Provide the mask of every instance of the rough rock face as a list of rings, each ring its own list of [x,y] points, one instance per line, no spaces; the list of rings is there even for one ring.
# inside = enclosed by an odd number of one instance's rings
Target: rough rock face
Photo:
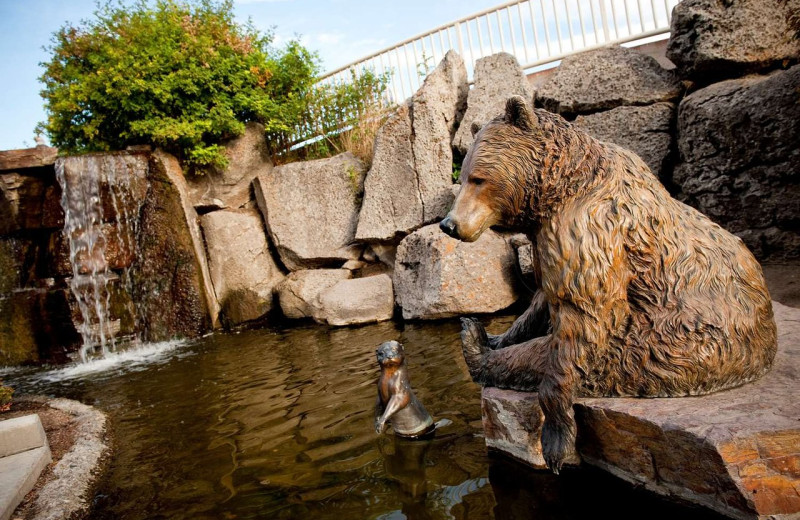
[[[286,317],[294,319],[308,318],[321,313],[319,297],[322,292],[342,280],[349,279],[351,275],[350,271],[346,269],[319,269],[317,270],[301,270],[290,273],[276,289],[278,293],[281,310]]]
[[[246,125],[245,133],[227,143],[225,153],[229,161],[228,166],[222,170],[210,168],[202,174],[186,177],[192,205],[201,210],[208,208],[241,208],[251,201],[251,183],[256,176],[267,174],[273,167],[267,148],[263,125],[251,122]]]
[[[760,380],[738,388],[701,397],[649,399],[614,398],[577,400],[574,408],[578,429],[578,450],[584,462],[598,466],[620,477],[663,495],[674,496],[707,507],[734,518],[795,518],[800,512],[800,433],[800,402],[796,397],[800,381],[800,310],[773,302],[779,337],[778,353],[772,370]],[[486,388],[483,392],[484,427],[488,445],[542,469],[541,452],[528,439],[538,438],[541,421],[536,394]]]
[[[517,298],[514,251],[506,238],[492,231],[486,231],[475,243],[467,243],[448,237],[435,225],[429,225],[407,236],[398,246],[394,270],[395,291],[405,319],[436,319],[470,313],[486,313],[498,311],[514,303]]]
[[[800,181],[796,173],[800,170],[800,106],[797,89],[800,84],[800,64],[788,70],[775,72],[767,76],[753,76],[717,83],[689,95],[680,103],[678,119],[678,144],[681,160],[672,176],[689,203],[731,231],[737,233],[760,259],[800,258],[800,235],[797,224],[800,214]]]
[[[409,104],[401,106],[379,130],[376,137],[373,163],[366,180],[364,201],[355,238],[362,241],[391,241],[425,224],[444,217],[452,201],[451,187],[453,157],[450,143],[465,106],[468,88],[466,70],[462,58],[451,50],[413,96]]]
[[[688,77],[704,83],[781,66],[786,61],[800,60],[800,40],[797,36],[797,27],[793,27],[790,18],[800,12],[800,3],[795,0],[732,0],[724,2],[716,0],[686,0],[674,7],[671,25],[671,35],[667,49],[667,57],[677,65],[682,77]]]
[[[154,155],[151,159],[148,180],[150,184],[142,208],[138,231],[137,257],[131,268],[131,285],[133,289],[133,299],[137,304],[139,322],[145,341],[160,341],[176,337],[195,337],[208,330],[210,323],[208,305],[204,288],[205,282],[201,265],[178,188],[171,181],[167,169],[171,167],[170,162],[162,160],[163,156]]]
[[[45,173],[43,168],[34,170],[34,174],[13,171],[0,173],[0,235],[5,235],[23,230],[33,230],[63,228],[63,212],[60,205],[60,190],[54,183],[52,171]]]
[[[466,112],[452,142],[453,147],[465,154],[474,141],[471,128],[474,123],[481,126],[503,113],[505,104],[508,98],[515,95],[521,96],[527,100],[532,100],[532,91],[525,75],[515,57],[507,53],[499,53],[476,60],[474,76],[474,86],[469,92]]]
[[[160,150],[156,150],[152,155],[152,161],[159,163],[158,170],[162,171],[176,189],[183,209],[184,219],[189,231],[195,256],[200,267],[201,287],[207,306],[212,327],[216,329],[219,325],[219,318],[220,306],[215,293],[208,264],[204,241],[200,227],[198,216],[193,206],[186,180],[179,163],[175,157]]]
[[[346,261],[360,257],[360,249],[349,245],[354,240],[364,182],[364,165],[348,152],[326,159],[292,163],[280,166],[258,176],[253,182],[257,201],[267,223],[267,229],[284,265],[292,271],[301,269],[340,265]]]
[[[658,178],[664,179],[663,170],[672,146],[671,122],[676,108],[670,103],[658,103],[647,106],[625,106],[606,111],[578,117],[573,124],[598,139],[616,144],[632,151],[642,158]]]
[[[207,247],[210,271],[218,301],[221,303],[224,321],[233,325],[261,318],[272,309],[274,288],[284,277],[272,257],[268,245],[261,217],[258,210],[217,210],[202,216],[201,223]]]
[[[654,58],[623,47],[605,47],[599,49],[570,56],[564,59],[554,73],[536,93],[536,104],[552,112],[569,117],[577,114],[610,109],[625,105],[644,105],[677,99],[681,93],[682,88],[672,72],[664,69]]]
[[[342,280],[320,293],[319,298],[320,309],[313,317],[318,321],[335,326],[342,326],[388,320],[392,318],[394,307],[394,296],[391,277],[385,274],[362,278]]]

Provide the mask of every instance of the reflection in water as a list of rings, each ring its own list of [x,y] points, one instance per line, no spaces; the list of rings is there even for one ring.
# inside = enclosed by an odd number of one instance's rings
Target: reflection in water
[[[664,505],[649,496],[635,500],[629,488],[599,473],[572,481],[527,471],[511,464],[519,474],[509,479],[505,468],[498,475],[486,454],[480,419],[480,389],[470,381],[461,357],[458,320],[417,324],[384,323],[358,328],[333,329],[315,325],[247,331],[235,334],[216,334],[178,348],[171,355],[158,357],[144,370],[118,369],[55,381],[40,373],[13,372],[6,376],[19,390],[72,397],[97,406],[110,414],[116,448],[93,518],[106,519],[377,519],[583,518],[601,509],[619,518],[637,518]],[[412,441],[376,436],[373,427],[375,382],[379,372],[373,355],[378,343],[394,338],[405,345],[415,391],[435,420],[446,419],[451,422],[428,441]],[[575,496],[589,486],[601,494],[611,488],[616,499],[607,507],[576,506]],[[498,331],[508,327],[512,317],[494,318],[489,328]],[[685,518],[685,509],[668,509]]]

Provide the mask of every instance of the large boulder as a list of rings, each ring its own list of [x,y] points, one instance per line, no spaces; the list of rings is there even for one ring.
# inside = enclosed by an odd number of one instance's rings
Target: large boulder
[[[498,53],[477,60],[475,64],[473,88],[469,92],[466,111],[451,145],[465,155],[473,142],[472,124],[481,126],[504,112],[505,103],[509,97],[518,95],[527,100],[532,100],[532,90],[525,74],[514,56],[507,53]]]
[[[247,124],[244,134],[231,140],[225,144],[225,154],[229,162],[225,168],[209,168],[187,177],[190,198],[193,205],[201,211],[224,208],[241,208],[252,200],[251,185],[253,179],[270,171],[273,167],[268,149],[263,125],[252,122]]]
[[[488,229],[475,243],[462,242],[447,236],[435,224],[422,228],[408,236],[399,244],[396,256],[394,275],[396,298],[405,319],[437,319],[471,313],[490,313],[506,308],[517,300],[515,256],[513,249],[506,238]]]
[[[409,104],[401,105],[376,134],[374,159],[366,180],[364,201],[355,238],[361,241],[392,241],[424,225],[444,217],[452,201],[452,169],[453,161],[451,140],[465,108],[468,89],[467,74],[462,58],[454,51],[450,51],[413,96]]]
[[[676,100],[681,95],[681,86],[673,72],[665,69],[652,57],[627,48],[617,46],[602,48],[573,55],[564,59],[556,70],[536,92],[536,104],[552,112],[570,117],[578,114],[610,109],[626,105],[644,105],[659,102]]]
[[[584,116],[580,116],[575,120],[574,125],[598,139],[615,144],[632,151],[642,158],[656,176],[666,181],[664,169],[672,147],[672,122],[676,107],[671,103],[656,103],[648,106],[625,106]]]
[[[290,270],[325,267],[338,267],[347,260],[360,258],[360,249],[350,245],[354,240],[363,191],[365,168],[359,160],[348,152],[330,158],[282,165],[256,177],[253,182],[257,202],[264,216],[269,234],[285,266]]]
[[[272,309],[274,288],[284,277],[271,255],[261,217],[257,209],[215,211],[202,216],[201,223],[208,252],[209,267],[217,298],[221,305],[223,319],[229,326],[261,318]]]
[[[800,59],[800,40],[797,21],[800,4],[797,0],[684,0],[674,7],[671,25],[671,34],[667,49],[667,57],[676,64],[682,76],[705,84],[722,79],[770,69]]]
[[[394,307],[394,296],[391,277],[386,274],[381,274],[362,278],[341,280],[319,294],[319,310],[314,315],[315,320],[335,326],[342,326],[388,320],[392,318]]]
[[[351,277],[351,272],[346,269],[316,269],[312,270],[301,270],[290,273],[276,289],[279,299],[281,310],[286,317],[293,319],[309,318],[321,313],[319,297],[322,292],[341,281]]]
[[[645,399],[628,398],[580,399],[574,404],[578,453],[583,461],[659,494],[680,499],[710,508],[728,517],[745,519],[796,518],[800,512],[800,401],[796,397],[800,381],[800,310],[773,302],[779,338],[777,355],[772,370],[756,382],[730,390],[700,397]],[[482,398],[483,419],[486,442],[491,449],[505,453],[536,468],[544,469],[540,441],[542,417],[537,394],[485,387]]]
[[[766,76],[754,76],[717,83],[688,95],[680,104],[678,119],[678,145],[681,161],[674,171],[674,182],[681,188],[686,201],[729,230],[739,234],[761,259],[800,258],[800,232],[796,226],[800,215],[800,179],[797,174],[800,169],[800,106],[797,89],[800,84],[800,64],[786,71],[778,71]]]

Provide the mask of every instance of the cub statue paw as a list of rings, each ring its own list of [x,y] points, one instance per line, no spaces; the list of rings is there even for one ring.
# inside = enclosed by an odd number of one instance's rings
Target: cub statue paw
[[[461,335],[463,355],[473,380],[477,383],[480,374],[485,354],[491,350],[489,343],[489,339],[485,329],[479,321],[473,318],[461,318],[462,328]]]

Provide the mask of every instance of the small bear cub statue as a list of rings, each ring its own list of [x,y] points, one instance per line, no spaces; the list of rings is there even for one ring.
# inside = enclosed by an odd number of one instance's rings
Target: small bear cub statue
[[[420,438],[430,434],[435,430],[435,425],[430,415],[416,397],[411,387],[408,375],[404,349],[402,345],[396,341],[388,341],[381,344],[376,351],[377,359],[381,372],[377,383],[378,391],[375,409],[375,430],[379,435],[385,432],[390,423],[396,436],[408,438]]]

